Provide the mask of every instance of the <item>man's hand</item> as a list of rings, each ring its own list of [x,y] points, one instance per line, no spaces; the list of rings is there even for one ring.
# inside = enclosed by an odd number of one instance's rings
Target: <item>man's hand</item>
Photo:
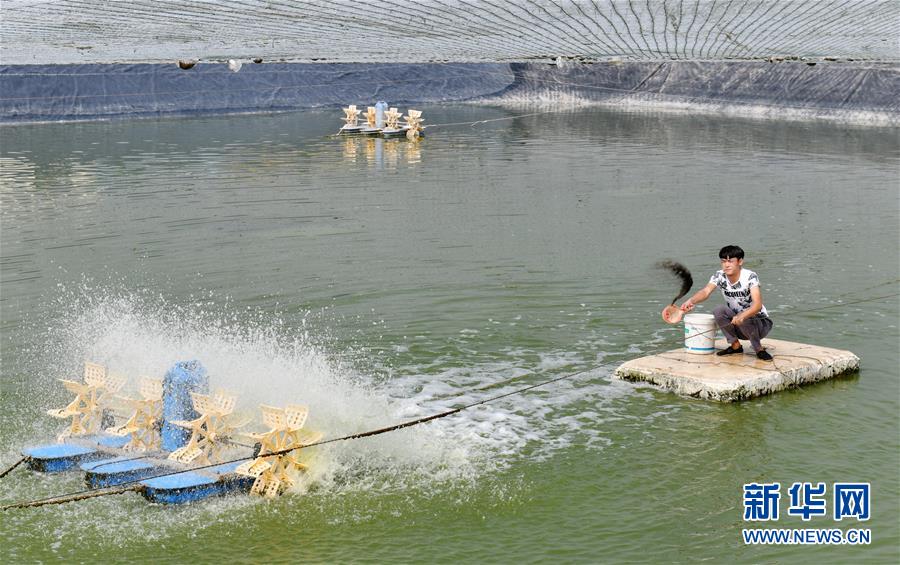
[[[742,313],[733,317],[731,322],[735,325],[740,325],[744,322],[746,321],[747,317],[746,315]]]
[[[681,311],[684,312],[689,312],[694,309],[695,305],[691,299],[689,299],[683,303],[680,307]]]

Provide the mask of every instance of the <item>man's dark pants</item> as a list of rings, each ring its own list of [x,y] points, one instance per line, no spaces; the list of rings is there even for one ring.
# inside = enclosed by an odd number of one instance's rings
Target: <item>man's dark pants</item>
[[[729,344],[731,344],[740,339],[749,340],[754,351],[760,351],[762,347],[760,340],[766,336],[771,330],[773,326],[773,322],[770,318],[757,316],[748,319],[739,325],[734,325],[730,322],[735,316],[726,305],[719,305],[712,311],[718,326],[721,330]]]

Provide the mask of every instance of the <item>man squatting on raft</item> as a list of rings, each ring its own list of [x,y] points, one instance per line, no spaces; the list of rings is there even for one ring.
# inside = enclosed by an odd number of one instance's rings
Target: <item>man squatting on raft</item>
[[[716,288],[720,288],[726,304],[718,306],[712,311],[716,322],[729,344],[727,348],[717,352],[718,356],[744,353],[739,339],[749,340],[759,359],[766,361],[772,360],[772,356],[762,347],[760,340],[771,331],[773,324],[764,307],[757,274],[751,270],[742,268],[744,252],[739,246],[729,245],[722,248],[719,253],[722,268],[713,275],[707,285],[681,305],[681,311],[690,312],[697,304],[707,300]]]

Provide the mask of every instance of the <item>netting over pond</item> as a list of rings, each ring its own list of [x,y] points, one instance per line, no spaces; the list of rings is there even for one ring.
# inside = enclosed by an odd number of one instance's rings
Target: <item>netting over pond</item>
[[[573,58],[585,60],[754,59],[773,57],[818,57],[895,61],[900,59],[900,2],[893,0],[458,0],[334,0],[324,1],[138,0],[118,3],[105,0],[4,0],[0,60],[4,65],[21,64],[156,62],[180,59],[221,60],[239,58],[308,62],[507,62]]]

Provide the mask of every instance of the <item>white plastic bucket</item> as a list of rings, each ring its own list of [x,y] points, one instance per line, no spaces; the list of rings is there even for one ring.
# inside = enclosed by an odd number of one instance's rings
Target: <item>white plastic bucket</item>
[[[717,331],[717,326],[713,315],[709,314],[692,313],[684,316],[685,332],[685,348],[688,353],[699,354],[712,354],[714,351],[714,344]]]

